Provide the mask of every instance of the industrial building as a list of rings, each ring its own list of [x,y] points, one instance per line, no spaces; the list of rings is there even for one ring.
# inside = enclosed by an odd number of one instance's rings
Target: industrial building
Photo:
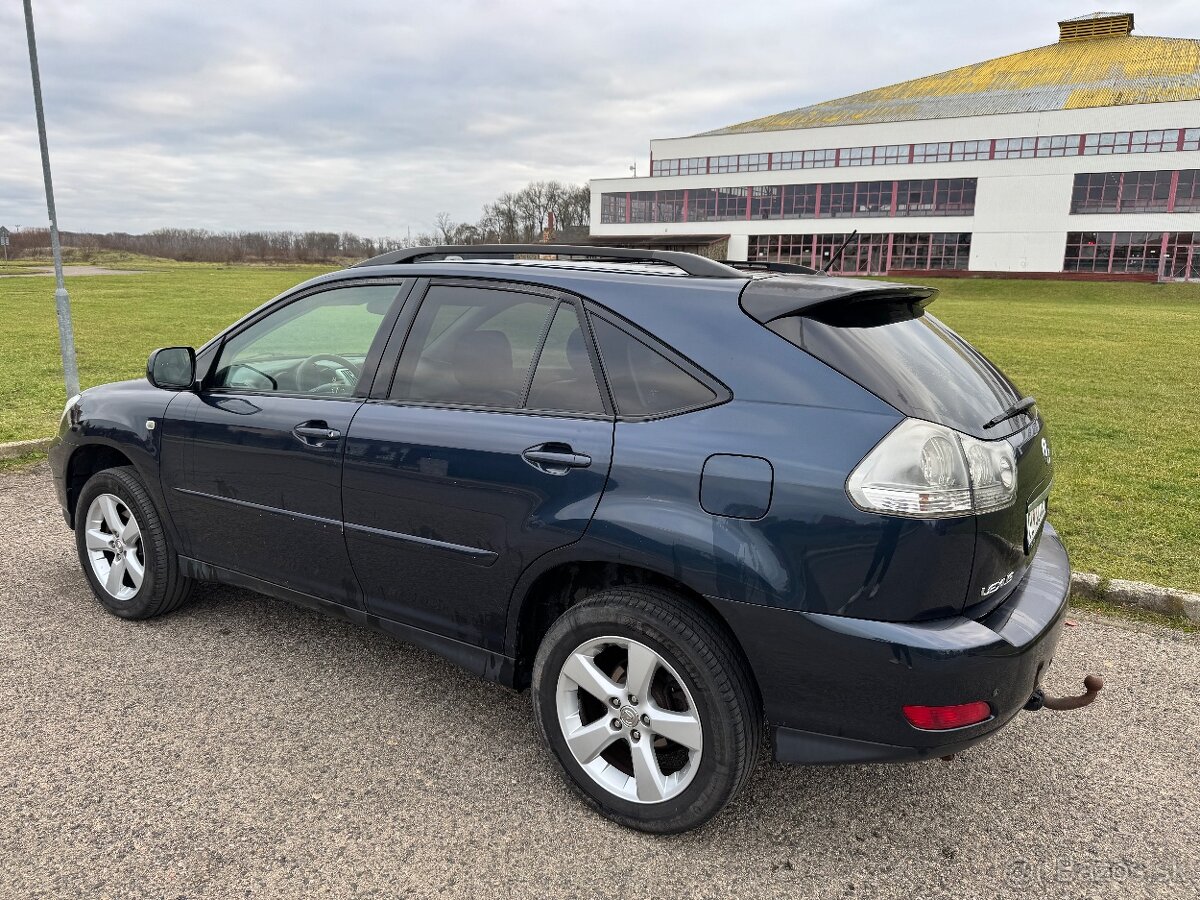
[[[652,140],[649,175],[592,180],[591,241],[698,251],[717,258],[785,261],[823,267],[851,231],[859,235],[832,270],[847,273],[992,273],[1150,279],[1200,278],[1200,39],[1135,35],[1132,13],[1095,13],[1058,23],[1057,43],[687,137]]]

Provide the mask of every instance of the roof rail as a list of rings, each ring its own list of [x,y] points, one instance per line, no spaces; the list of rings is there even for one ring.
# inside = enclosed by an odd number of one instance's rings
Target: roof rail
[[[826,274],[822,271],[802,264],[777,262],[773,261],[752,261],[720,260],[722,264],[741,270],[776,272],[780,273],[813,275]]]
[[[405,264],[433,257],[447,257],[513,259],[520,255],[575,257],[593,259],[650,262],[674,265],[691,276],[721,278],[744,278],[745,276],[729,265],[695,254],[684,252],[647,249],[549,244],[480,244],[406,248],[385,253],[356,263],[353,267]]]

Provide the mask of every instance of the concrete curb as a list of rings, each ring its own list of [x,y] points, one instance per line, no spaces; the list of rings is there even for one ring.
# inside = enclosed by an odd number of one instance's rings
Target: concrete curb
[[[31,453],[47,451],[52,438],[44,438],[6,443],[0,443],[0,460],[16,458]]]
[[[1116,579],[1111,580],[1103,579],[1094,573],[1072,573],[1071,584],[1072,594],[1086,599],[1103,601],[1123,606],[1145,609],[1174,617],[1183,618],[1200,625],[1200,595],[1176,589],[1164,588],[1141,582]]]

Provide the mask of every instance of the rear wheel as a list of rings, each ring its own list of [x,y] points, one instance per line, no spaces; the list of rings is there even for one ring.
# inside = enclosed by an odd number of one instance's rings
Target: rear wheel
[[[740,790],[756,763],[762,733],[761,716],[749,671],[731,640],[719,626],[687,600],[657,588],[631,586],[604,591],[569,609],[552,625],[539,648],[533,672],[533,698],[537,722],[567,780],[590,806],[617,822],[636,829],[655,832],[678,832],[700,825],[718,813]]]
[[[79,497],[76,512],[76,533],[77,549],[84,573],[95,595],[108,610],[123,618],[140,619],[160,615],[178,608],[190,594],[192,581],[179,572],[176,555],[156,509],[135,470],[131,466],[102,470],[87,481]]]

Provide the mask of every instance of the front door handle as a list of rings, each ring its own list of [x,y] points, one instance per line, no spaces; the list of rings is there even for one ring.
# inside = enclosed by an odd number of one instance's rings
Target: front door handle
[[[327,441],[336,440],[342,436],[341,431],[331,428],[324,421],[309,421],[296,425],[291,432],[302,442],[314,446],[324,446]]]
[[[554,443],[538,445],[525,450],[521,456],[533,467],[549,474],[564,475],[572,469],[589,467],[593,460],[586,454],[576,453],[569,445]]]

